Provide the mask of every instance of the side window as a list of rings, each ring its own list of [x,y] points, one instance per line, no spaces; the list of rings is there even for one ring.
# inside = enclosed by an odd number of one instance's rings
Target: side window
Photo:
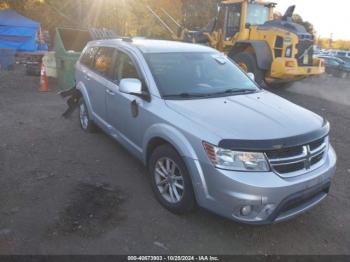
[[[226,33],[225,37],[231,37],[240,30],[241,12],[241,4],[237,4],[237,5],[230,6],[228,10]]]
[[[114,50],[114,48],[108,47],[100,47],[97,52],[95,58],[94,63],[94,67],[93,67],[96,72],[108,78],[110,78],[110,76],[112,61]]]
[[[326,64],[336,66],[340,65],[339,64],[338,62],[332,59],[328,59],[327,61],[326,59]]]
[[[94,59],[96,52],[99,49],[96,47],[90,47],[85,50],[80,59],[80,63],[90,68],[92,67]]]
[[[135,65],[131,58],[125,53],[118,51],[117,54],[116,59],[115,66],[113,70],[113,78],[115,82],[119,84],[120,80],[126,78],[134,78],[141,79],[139,75]]]

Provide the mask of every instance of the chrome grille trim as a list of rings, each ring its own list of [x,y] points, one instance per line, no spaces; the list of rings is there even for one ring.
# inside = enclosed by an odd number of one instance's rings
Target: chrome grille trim
[[[316,148],[310,151],[310,146],[309,144],[301,146],[302,148],[302,153],[288,157],[278,158],[270,158],[265,154],[273,171],[282,177],[292,177],[297,176],[316,169],[324,164],[326,153],[328,149],[328,137],[324,137],[322,143]],[[299,168],[295,166],[294,167],[299,169],[298,170],[294,170],[290,172],[279,172],[278,169],[282,170],[289,167],[293,169],[292,165],[299,165],[303,168]],[[321,157],[320,160],[312,164],[312,160],[318,157]]]

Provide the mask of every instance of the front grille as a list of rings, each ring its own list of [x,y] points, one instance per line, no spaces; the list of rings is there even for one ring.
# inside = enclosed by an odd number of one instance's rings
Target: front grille
[[[324,153],[319,153],[321,154],[317,155],[311,159],[311,165],[313,165],[319,162],[323,159]]]
[[[309,144],[310,148],[310,150],[314,150],[322,145],[323,142],[324,144],[324,138],[321,138],[321,139],[314,141]]]
[[[299,163],[295,163],[289,164],[276,166],[274,167],[275,171],[276,171],[281,174],[289,173],[298,171],[303,169],[304,167],[304,163],[302,162],[297,162]]]
[[[311,35],[305,34],[307,35],[299,35],[299,41],[296,47],[298,51],[295,57],[297,59],[299,67],[300,66],[312,66],[313,64],[313,38]]]
[[[271,166],[273,170],[282,176],[287,177],[298,175],[308,170],[312,170],[316,168],[321,165],[324,160],[326,151],[328,147],[328,137],[324,137],[305,145],[288,148],[281,149],[265,152]]]
[[[300,147],[293,147],[276,150],[267,151],[266,154],[268,158],[283,158],[292,156],[301,154],[303,152],[302,147],[298,146]]]

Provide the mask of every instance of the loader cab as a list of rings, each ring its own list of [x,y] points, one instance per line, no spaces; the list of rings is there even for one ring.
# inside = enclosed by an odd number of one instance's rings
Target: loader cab
[[[246,16],[245,27],[263,25],[264,23],[273,19],[273,9],[276,4],[272,3],[267,3],[267,4],[253,2],[247,4],[247,12]]]
[[[219,31],[221,29],[223,34],[223,38],[227,41],[231,40],[237,33],[241,32],[245,29],[249,29],[251,25],[252,26],[256,26],[261,25],[268,21],[273,19],[273,9],[275,5],[274,3],[265,3],[248,0],[230,0],[222,2],[219,9],[218,20],[215,31]]]
[[[216,26],[215,31],[222,31],[223,37],[226,41],[230,39],[237,33],[241,30],[242,4],[238,2],[238,3],[231,4],[227,4],[223,3],[220,7]]]

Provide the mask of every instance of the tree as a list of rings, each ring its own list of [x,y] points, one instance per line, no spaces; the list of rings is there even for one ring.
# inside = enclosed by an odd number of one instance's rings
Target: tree
[[[185,27],[193,30],[197,30],[203,27],[208,24],[210,20],[217,15],[218,7],[218,3],[222,1],[218,0],[182,0],[182,7],[183,23]]]
[[[301,25],[305,28],[307,32],[313,35],[315,35],[316,32],[314,28],[313,24],[309,23],[311,22],[305,21],[304,21],[300,15],[296,14],[294,14],[292,18],[293,22],[294,22]]]

